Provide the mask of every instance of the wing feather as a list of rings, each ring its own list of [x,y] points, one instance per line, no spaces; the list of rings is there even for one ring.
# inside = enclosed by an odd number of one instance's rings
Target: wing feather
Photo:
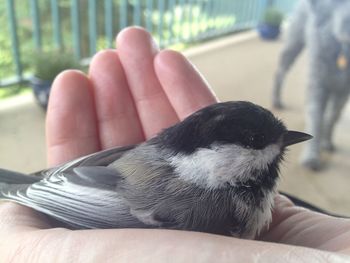
[[[67,163],[62,166],[38,172],[44,177],[38,182],[28,185],[9,185],[1,188],[1,192],[2,198],[15,201],[51,216],[64,223],[76,228],[103,228],[148,227],[134,216],[130,212],[130,208],[124,199],[116,190],[118,184],[123,178],[116,169],[105,167],[128,151],[136,146],[129,146],[111,149],[89,155]]]
[[[111,163],[118,159],[124,154],[128,151],[136,147],[138,145],[129,145],[131,146],[117,147],[113,148],[93,153],[73,160],[61,165],[51,168],[39,171],[30,175],[36,176],[40,176],[42,178],[51,176],[52,174],[64,171],[71,169],[75,167],[90,166],[107,166]]]

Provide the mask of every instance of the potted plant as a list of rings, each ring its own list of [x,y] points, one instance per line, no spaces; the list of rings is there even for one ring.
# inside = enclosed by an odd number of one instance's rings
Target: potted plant
[[[30,80],[34,95],[39,105],[46,109],[48,102],[51,86],[56,76],[61,72],[67,69],[81,69],[79,63],[72,54],[68,53],[63,53],[60,51],[51,51],[49,52],[39,52],[34,55],[32,60],[33,72],[33,76]]]
[[[273,7],[270,7],[265,10],[262,20],[258,25],[257,29],[262,39],[266,39],[271,40],[277,39],[280,33],[280,26],[283,20],[283,15],[280,11]]]

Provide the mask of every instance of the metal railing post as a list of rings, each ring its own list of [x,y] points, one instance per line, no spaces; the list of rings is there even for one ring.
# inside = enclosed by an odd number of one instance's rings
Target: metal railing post
[[[12,0],[7,0],[8,19],[11,38],[12,48],[12,52],[15,64],[15,67],[16,75],[21,82],[23,75],[22,77],[23,70],[21,62],[19,44],[18,40],[17,27],[16,15],[15,10],[14,1]]]
[[[71,15],[72,27],[72,31],[73,47],[74,53],[77,59],[80,59],[81,57],[80,35],[80,19],[79,8],[79,4],[78,0],[71,0]]]
[[[31,7],[31,11],[33,24],[33,38],[35,47],[37,50],[41,50],[41,42],[42,44],[41,37],[40,20],[40,16],[38,4],[37,0],[31,0],[30,3]]]
[[[161,48],[163,44],[163,32],[164,18],[163,13],[164,15],[164,0],[158,0],[158,5],[159,17],[158,32],[158,38],[159,36],[158,43]]]
[[[107,45],[109,48],[113,47],[114,37],[115,37],[114,34],[113,28],[114,30],[113,21],[113,8],[114,8],[112,0],[105,0],[104,6],[105,10],[105,32],[107,40]]]
[[[88,20],[89,30],[89,50],[90,56],[92,56],[96,53],[96,49],[97,29],[97,25],[96,6],[96,0],[89,0],[88,5],[88,12],[89,16]]]
[[[118,29],[120,30],[126,27],[128,23],[128,15],[127,17],[128,9],[128,4],[127,0],[120,0],[119,9],[119,19],[120,17],[119,24],[120,28]]]
[[[63,46],[62,39],[61,25],[59,8],[57,0],[51,0],[51,11],[52,15],[53,39],[56,48],[61,49],[62,49]]]
[[[133,20],[133,24],[136,25],[140,26],[141,24],[141,7],[140,0],[137,0],[135,4],[134,5]]]
[[[153,0],[147,0],[146,5],[147,9],[146,24],[146,29],[150,32],[152,33],[153,31],[153,22],[152,18],[154,17],[152,17],[153,11]]]

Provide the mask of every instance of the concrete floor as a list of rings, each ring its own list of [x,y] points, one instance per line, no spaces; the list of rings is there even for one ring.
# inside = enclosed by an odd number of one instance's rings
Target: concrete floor
[[[272,80],[281,46],[283,40],[275,42],[263,42],[250,32],[217,40],[186,51],[185,53],[204,75],[222,101],[231,100],[249,100],[269,108],[271,95]],[[332,212],[350,216],[350,161],[350,140],[348,134],[350,126],[350,107],[347,107],[346,111],[338,126],[335,140],[339,149],[335,154],[324,156],[328,164],[323,172],[315,173],[306,170],[298,165],[298,158],[303,145],[297,145],[291,148],[287,155],[281,171],[280,189],[297,196]],[[45,141],[44,128],[45,114],[34,102],[31,96],[26,95],[16,99],[9,99],[0,103],[0,167],[26,172],[38,170],[45,167],[46,163],[45,154]],[[287,109],[283,111],[275,111],[276,115],[283,119],[289,128],[302,131],[304,127],[304,92],[306,83],[307,59],[304,54],[297,62],[288,76],[284,94]]]

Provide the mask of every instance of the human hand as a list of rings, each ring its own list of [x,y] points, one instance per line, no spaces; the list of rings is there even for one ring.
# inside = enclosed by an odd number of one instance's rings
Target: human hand
[[[130,28],[120,34],[117,41],[118,49],[100,52],[93,58],[88,77],[76,71],[68,71],[63,73],[56,79],[52,89],[47,116],[47,131],[48,159],[50,167],[86,154],[110,147],[137,143],[151,137],[163,128],[175,123],[199,108],[215,102],[216,98],[210,91],[206,83],[182,55],[172,51],[159,51],[146,32],[137,28]],[[215,262],[225,261],[236,262],[269,262],[273,261],[290,262],[301,259],[311,263],[315,258],[326,261],[344,257],[341,253],[350,254],[350,221],[320,215],[294,206],[282,197],[278,197],[271,228],[259,237],[260,241],[243,240],[202,233],[179,231],[138,229],[88,230],[73,231],[61,228],[52,228],[44,216],[28,208],[7,202],[0,206],[0,258],[6,262],[44,262],[56,260],[58,262],[120,262],[146,261],[155,262],[194,262],[198,261]]]

